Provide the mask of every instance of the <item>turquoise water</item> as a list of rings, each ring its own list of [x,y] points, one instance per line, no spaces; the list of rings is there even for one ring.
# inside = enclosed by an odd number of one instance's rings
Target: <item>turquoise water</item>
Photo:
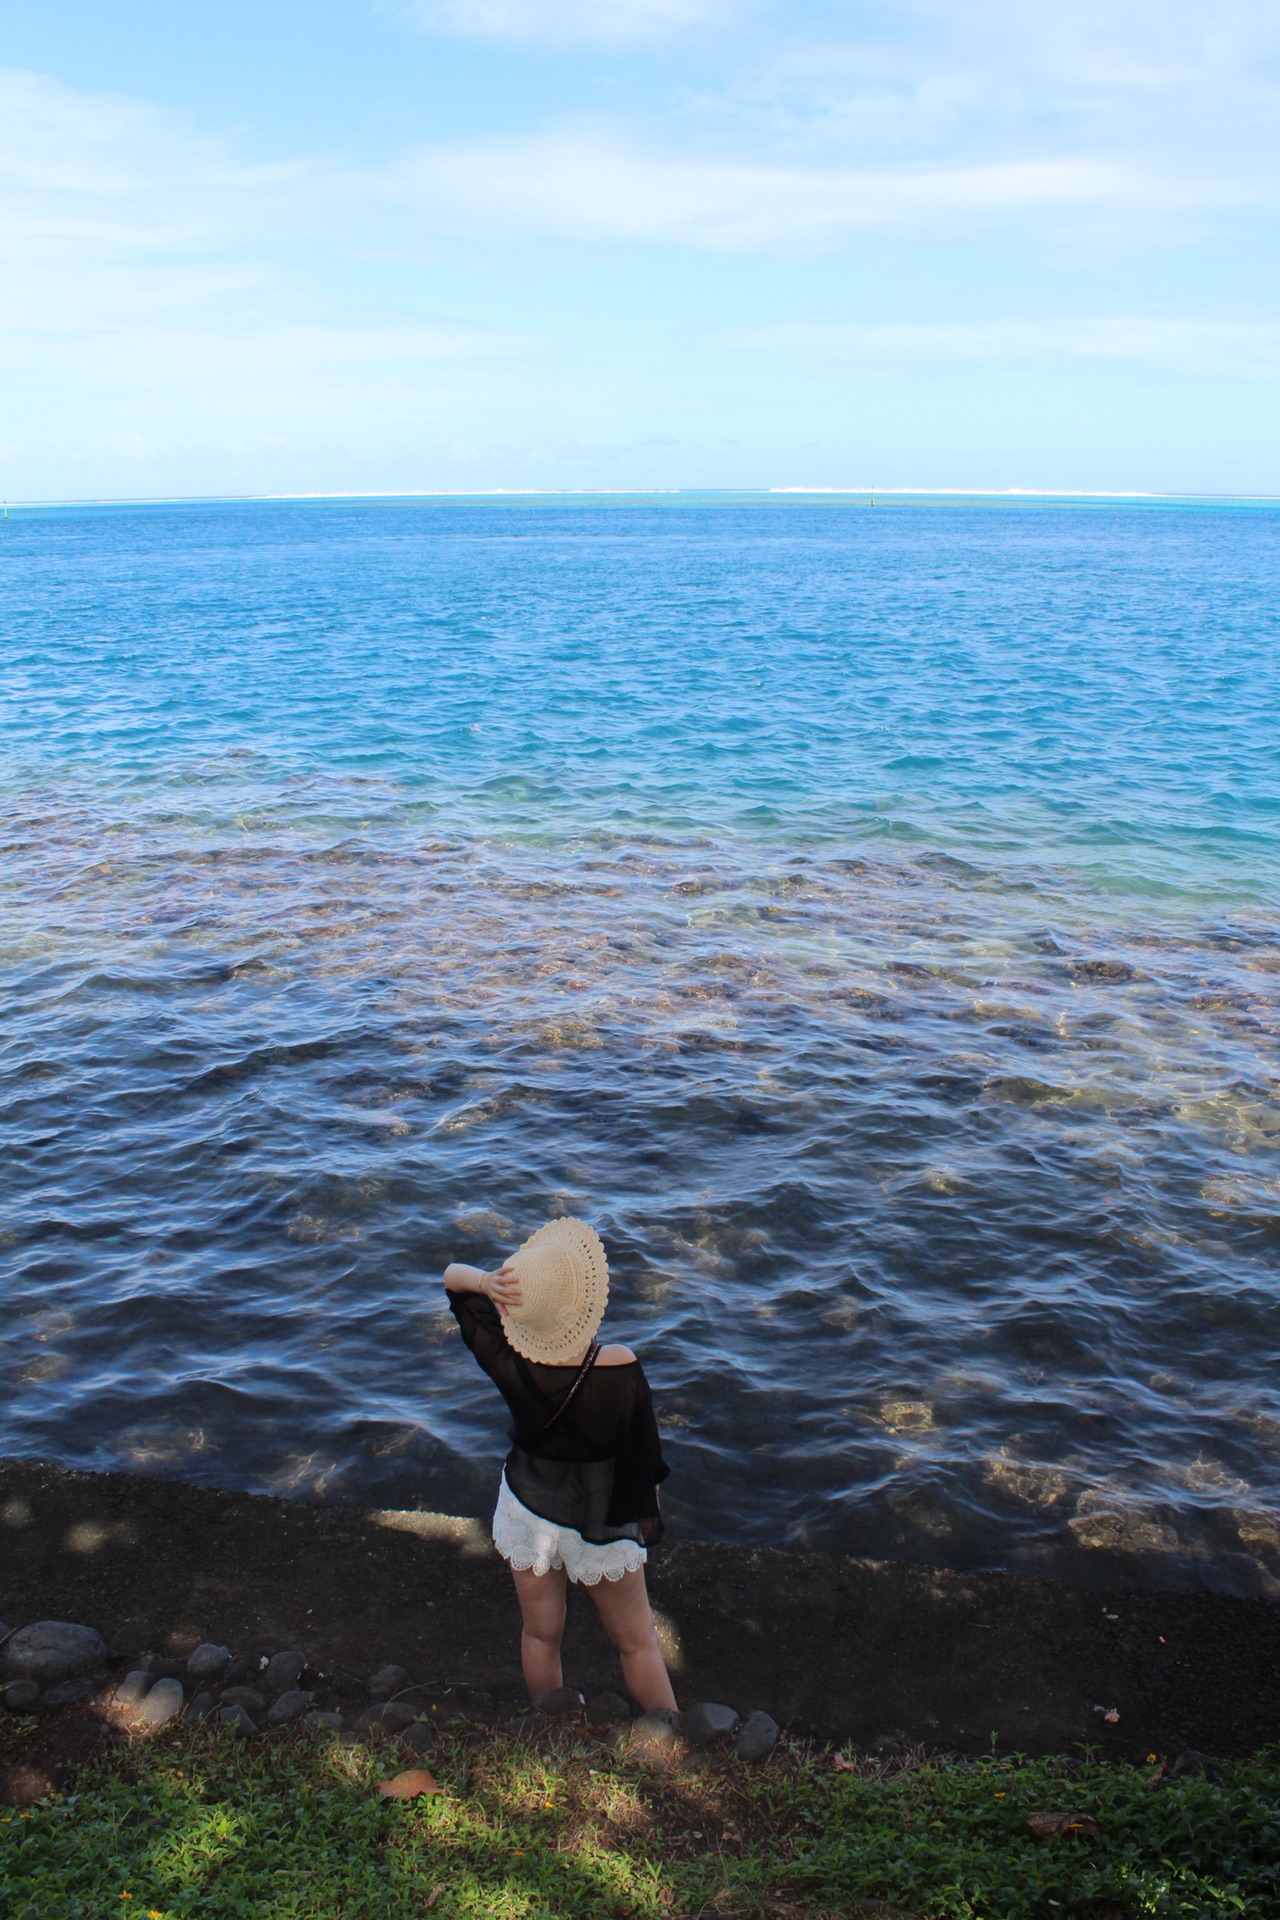
[[[466,1370],[432,1284],[447,1257],[495,1258],[553,1211],[591,1217],[611,1251],[616,1331],[641,1347],[663,1400],[677,1524],[719,1538],[1270,1591],[1280,1574],[1280,1388],[1276,1388],[1280,985],[1280,510],[1262,506],[667,499],[250,503],[25,511],[0,524],[0,737],[3,741],[0,1123],[6,1170],[3,1451],[324,1497],[484,1511],[504,1443],[485,1384]]]

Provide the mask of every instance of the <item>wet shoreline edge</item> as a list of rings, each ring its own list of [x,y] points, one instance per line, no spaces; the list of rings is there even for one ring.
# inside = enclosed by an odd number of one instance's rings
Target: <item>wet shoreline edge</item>
[[[672,1541],[651,1556],[650,1582],[682,1707],[708,1698],[768,1712],[795,1735],[866,1746],[895,1741],[959,1753],[1080,1751],[1143,1761],[1193,1748],[1220,1757],[1255,1752],[1280,1732],[1280,1602],[1218,1593],[1079,1588],[1008,1573],[968,1573],[814,1553]],[[116,1473],[92,1474],[31,1461],[0,1460],[0,1615],[11,1627],[49,1618],[93,1625],[120,1654],[180,1656],[206,1640],[271,1654],[286,1646],[363,1674],[394,1661],[425,1682],[509,1688],[518,1678],[518,1620],[509,1581],[481,1522],[442,1515],[327,1506]],[[588,1694],[619,1684],[616,1664],[586,1596],[575,1597],[565,1639],[565,1679]]]

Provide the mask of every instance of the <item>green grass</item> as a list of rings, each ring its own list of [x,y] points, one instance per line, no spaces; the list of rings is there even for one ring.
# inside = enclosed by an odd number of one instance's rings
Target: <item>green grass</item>
[[[81,1769],[73,1791],[22,1811],[0,1809],[0,1910],[7,1920],[179,1920],[192,1915],[263,1920],[480,1920],[552,1920],[631,1915],[663,1919],[911,1913],[932,1920],[1099,1920],[1155,1915],[1179,1920],[1280,1919],[1280,1763],[1273,1757],[1223,1766],[1220,1779],[1149,1783],[1150,1767],[995,1759],[972,1767],[936,1762],[835,1773],[830,1756],[791,1751],[763,1770],[725,1761],[702,1773],[646,1769],[567,1734],[547,1737],[544,1750],[502,1742],[474,1754],[443,1741],[433,1767],[444,1791],[438,1798],[393,1803],[376,1795],[376,1783],[407,1762],[332,1740],[240,1744],[211,1729],[172,1732]],[[1101,1838],[1035,1841],[1025,1824],[1028,1811],[1086,1811],[1099,1823]]]

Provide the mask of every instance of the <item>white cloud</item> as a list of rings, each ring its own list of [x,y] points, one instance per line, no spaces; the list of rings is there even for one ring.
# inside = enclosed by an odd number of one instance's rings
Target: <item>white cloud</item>
[[[307,324],[207,329],[192,324],[177,330],[153,327],[104,328],[87,320],[64,319],[60,327],[8,330],[6,356],[11,366],[44,358],[52,351],[67,371],[87,360],[100,363],[105,350],[110,352],[115,378],[128,377],[150,386],[169,380],[188,380],[197,375],[248,377],[259,384],[320,374],[332,375],[363,366],[377,367],[390,378],[403,378],[462,361],[490,360],[529,352],[542,344],[537,336],[492,328],[439,325],[391,327]]]
[[[0,303],[10,322],[36,312],[42,321],[70,284],[101,317],[214,303],[269,302],[285,293],[287,257],[401,248],[443,235],[486,243],[538,238],[764,253],[828,250],[868,231],[932,231],[1034,217],[1040,231],[1081,216],[1113,220],[1211,204],[1218,189],[1098,158],[1045,155],[956,164],[847,166],[742,159],[627,145],[595,122],[545,132],[420,145],[373,167],[302,155],[267,165],[245,162],[232,146],[145,102],[77,93],[41,76],[0,71],[0,239],[12,267]]]
[[[342,286],[362,242],[370,207],[342,169],[304,157],[268,167],[243,162],[231,141],[201,134],[182,117],[138,101],[76,92],[42,76],[0,71],[0,338],[5,374],[5,432],[24,444],[89,441],[120,459],[148,459],[158,438],[314,432],[318,421],[365,425],[445,412],[460,397],[482,409],[495,367],[520,368],[538,355],[542,341],[510,327],[463,324],[433,317],[420,299],[401,323],[325,286],[326,269]]]
[[[1236,160],[1276,153],[1280,128],[1280,11],[1271,0],[1223,0],[1212,8],[1176,0],[1083,0],[1072,6],[1027,6],[1024,0],[900,0],[872,11],[811,4],[775,17],[776,36],[751,43],[718,84],[701,79],[685,104],[704,124],[785,149],[920,159],[1046,153],[1180,155],[1184,166],[1211,164],[1220,172]]]
[[[706,124],[656,134],[593,119],[503,137],[429,142],[371,162],[303,153],[261,165],[237,138],[140,100],[80,93],[44,76],[0,71],[0,298],[6,438],[28,480],[9,462],[9,493],[110,490],[111,460],[138,459],[160,489],[205,485],[207,450],[236,441],[248,485],[274,438],[305,450],[277,472],[352,476],[341,447],[405,446],[404,475],[420,475],[419,443],[509,440],[515,421],[541,448],[553,431],[587,440],[671,425],[672,394],[707,349],[687,300],[692,275],[657,249],[805,261],[794,305],[779,306],[786,269],[734,270],[746,315],[832,308],[837,281],[820,281],[813,257],[892,237],[911,268],[960,241],[1043,308],[1053,289],[1036,282],[1036,249],[1057,240],[1054,264],[1093,273],[1092,236],[1100,230],[1149,250],[1153,233],[1181,239],[1244,209],[1259,237],[1280,190],[1280,170],[1234,166],[1213,177],[1204,163],[1047,138],[997,141],[974,155],[959,142],[850,160],[782,139],[707,138]],[[1274,327],[1235,321],[1125,318],[755,330],[731,342],[756,357],[740,402],[748,419],[816,356],[928,364],[1072,361],[1192,371],[1267,372],[1280,363]],[[646,255],[650,327],[610,288],[607,245]],[[947,313],[947,293],[926,291],[912,308],[909,274],[902,290],[907,320]],[[1186,272],[1176,270],[1150,304],[1175,313]],[[65,481],[85,446],[93,478]],[[549,243],[580,249],[555,289],[564,256]],[[896,256],[878,244],[880,270]],[[373,485],[385,473],[371,452]]]
[[[721,22],[729,12],[728,0],[410,0],[403,10],[406,17],[423,31],[497,41],[608,46],[658,39],[699,25]]]
[[[980,52],[1010,70],[1038,70],[1060,88],[1083,84],[1111,91],[1160,90],[1192,79],[1204,84],[1217,73],[1253,73],[1280,48],[1280,18],[1270,0],[1219,0],[1210,8],[1200,0],[1073,0],[1073,5],[1029,7],[1021,0],[900,0],[892,15],[903,25],[914,25],[931,48]]]
[[[909,362],[1025,365],[1050,361],[1103,363],[1194,375],[1273,379],[1280,374],[1280,322],[1131,315],[1084,315],[1070,318],[1012,319],[936,323],[790,324],[741,329],[724,336],[724,345],[748,352],[862,363]]]
[[[424,147],[407,154],[369,187],[442,222],[490,235],[673,245],[720,251],[788,252],[826,248],[869,229],[927,228],[1027,215],[1094,213],[1169,206],[1200,192],[1103,162],[1049,159],[950,167],[859,169],[766,165],[727,160],[643,154],[591,133],[567,132]]]
[[[29,302],[39,306],[42,288],[63,271],[87,291],[104,268],[123,261],[163,260],[166,283],[179,286],[190,272],[191,255],[228,239],[235,248],[247,221],[257,227],[304,192],[315,169],[304,158],[266,165],[240,161],[227,141],[198,133],[183,116],[128,97],[80,93],[46,76],[0,68],[0,240],[11,274],[0,296],[9,314]],[[206,266],[197,277],[206,292],[210,281]],[[243,283],[243,262],[228,277]]]

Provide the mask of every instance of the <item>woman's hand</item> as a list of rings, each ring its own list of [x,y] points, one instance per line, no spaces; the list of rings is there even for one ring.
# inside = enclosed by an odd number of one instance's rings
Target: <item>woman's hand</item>
[[[443,1275],[446,1288],[453,1292],[479,1292],[490,1298],[501,1314],[506,1315],[511,1308],[520,1308],[521,1295],[518,1277],[506,1264],[492,1273],[461,1263],[450,1263]]]
[[[483,1290],[498,1308],[499,1313],[505,1316],[512,1308],[519,1309],[522,1300],[519,1277],[505,1262],[501,1268],[483,1276]]]

